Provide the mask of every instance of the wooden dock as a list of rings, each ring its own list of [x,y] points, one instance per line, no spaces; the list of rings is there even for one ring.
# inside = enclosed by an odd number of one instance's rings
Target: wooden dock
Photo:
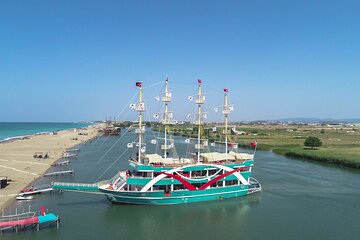
[[[67,161],[63,161],[52,164],[51,166],[63,166],[71,164],[70,163],[70,162],[68,159]]]
[[[67,149],[67,152],[75,152],[76,151],[77,152],[81,150],[78,148],[73,148],[71,149]]]

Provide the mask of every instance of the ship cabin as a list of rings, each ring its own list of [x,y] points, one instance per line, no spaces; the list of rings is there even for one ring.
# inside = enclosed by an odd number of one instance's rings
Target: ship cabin
[[[238,185],[248,185],[251,175],[251,169],[254,163],[253,158],[253,154],[237,153],[233,152],[225,153],[211,152],[213,153],[201,153],[200,160],[200,164],[197,164],[195,159],[174,158],[164,158],[157,154],[145,154],[141,164],[134,159],[130,159],[129,169],[125,173],[118,175],[122,177],[117,180],[113,178],[113,185],[116,190],[121,191],[163,191],[167,193],[178,190],[191,190],[192,186],[196,189],[205,189],[223,187]]]

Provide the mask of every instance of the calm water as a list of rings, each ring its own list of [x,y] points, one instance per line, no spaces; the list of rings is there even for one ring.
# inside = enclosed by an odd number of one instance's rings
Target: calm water
[[[0,122],[0,141],[4,139],[20,136],[22,136],[43,132],[49,132],[57,130],[62,130],[76,128],[80,128],[88,126],[90,124],[80,123],[58,123],[48,122],[33,123],[11,122],[12,123],[4,122]]]
[[[37,208],[43,204],[52,212],[60,215],[61,221],[60,229],[53,228],[45,229],[39,232],[31,232],[1,236],[1,239],[161,239],[288,239],[359,239],[360,229],[360,172],[303,161],[290,159],[267,152],[258,151],[256,158],[256,166],[254,170],[254,176],[262,183],[263,189],[262,193],[240,198],[220,201],[171,206],[149,206],[115,205],[110,204],[104,196],[70,192],[59,194],[37,196],[31,203],[33,208]],[[61,178],[55,180],[82,182],[94,182],[109,166],[114,165],[104,175],[101,179],[105,179],[114,175],[118,169],[125,169],[127,165],[128,151],[120,159],[119,157],[126,149],[126,142],[134,136],[130,135],[119,141],[119,137],[102,137],[88,144],[81,147],[80,157],[72,162],[72,166],[76,171],[75,177]],[[26,208],[29,204],[17,202],[12,208]],[[43,178],[40,182],[51,181]],[[106,156],[101,158],[106,152]]]

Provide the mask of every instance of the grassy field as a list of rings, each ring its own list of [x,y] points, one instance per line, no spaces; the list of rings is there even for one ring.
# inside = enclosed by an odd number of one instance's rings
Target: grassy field
[[[360,126],[338,126],[318,125],[314,126],[304,125],[236,125],[236,131],[243,131],[243,134],[229,134],[232,141],[238,142],[240,146],[248,146],[253,140],[258,140],[258,150],[272,150],[276,153],[291,157],[302,158],[335,164],[360,169]],[[314,136],[320,138],[322,142],[322,147],[312,150],[304,148],[304,142],[307,136]],[[196,129],[191,130],[191,126],[182,125],[178,125],[173,128],[173,133],[177,135],[190,136],[196,136]],[[213,126],[209,126],[205,128],[204,133],[210,140],[218,140],[223,141],[222,128],[217,127],[216,132],[211,131]]]

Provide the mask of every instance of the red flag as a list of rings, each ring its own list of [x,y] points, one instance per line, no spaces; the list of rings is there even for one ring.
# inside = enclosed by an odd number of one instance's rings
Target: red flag
[[[40,206],[40,208],[41,216],[45,216],[45,206]]]
[[[257,145],[257,140],[255,141],[250,143],[250,144],[252,147],[256,147]]]
[[[228,89],[226,88],[225,87],[224,92],[228,92]]]
[[[198,83],[201,84],[202,82],[202,80],[200,79],[198,79]]]
[[[143,86],[142,85],[142,82],[136,82],[136,86],[139,87]]]

